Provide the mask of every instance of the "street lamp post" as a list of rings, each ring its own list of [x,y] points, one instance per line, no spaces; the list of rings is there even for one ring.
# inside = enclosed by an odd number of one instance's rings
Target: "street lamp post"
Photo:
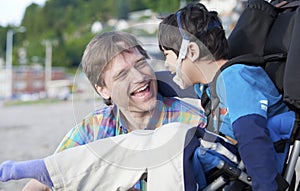
[[[42,43],[43,44],[45,45],[45,77],[45,88],[47,93],[48,93],[49,87],[49,85],[52,79],[52,46],[55,46],[59,43],[55,40],[43,40]]]
[[[12,55],[13,41],[13,37],[14,31],[11,29],[7,31],[6,52],[6,79],[7,83],[6,92],[6,99],[10,99],[12,94]]]
[[[13,35],[17,32],[25,32],[25,27],[20,27],[15,31],[12,29],[11,29],[7,31],[6,48],[6,78],[7,84],[6,99],[10,99],[12,95],[12,62],[13,44]]]
[[[52,79],[52,45],[51,41],[47,40],[43,41],[45,42],[46,53],[45,54],[45,82],[46,90],[48,90],[49,84]]]

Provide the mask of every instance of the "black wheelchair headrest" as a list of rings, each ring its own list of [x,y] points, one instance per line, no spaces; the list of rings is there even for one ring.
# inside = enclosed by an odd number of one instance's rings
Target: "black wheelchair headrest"
[[[172,74],[168,71],[159,71],[155,73],[157,79],[158,87],[158,91],[162,96],[166,97],[170,97],[189,98],[198,98],[192,86],[184,90],[179,87],[173,80],[174,75]]]

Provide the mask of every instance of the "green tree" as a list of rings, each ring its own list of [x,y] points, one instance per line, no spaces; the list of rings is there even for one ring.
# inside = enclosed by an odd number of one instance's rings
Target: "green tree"
[[[139,10],[150,9],[158,13],[168,13],[176,11],[180,5],[180,0],[96,0],[47,0],[44,6],[33,3],[27,7],[21,25],[26,27],[26,33],[21,35],[16,35],[14,41],[14,58],[16,53],[15,49],[22,47],[26,48],[28,60],[30,61],[34,58],[45,58],[45,48],[42,42],[47,39],[55,40],[59,43],[53,48],[53,65],[56,66],[77,67],[80,63],[83,49],[89,41],[95,34],[91,34],[91,27],[94,22],[99,21],[103,24],[104,28],[103,31],[113,30],[115,28],[106,24],[108,20],[113,18],[118,19],[127,19],[130,12]],[[0,56],[5,55],[6,35],[8,27],[0,28]]]

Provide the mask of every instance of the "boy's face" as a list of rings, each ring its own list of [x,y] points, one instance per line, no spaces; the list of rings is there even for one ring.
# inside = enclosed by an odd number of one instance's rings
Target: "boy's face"
[[[190,67],[191,64],[188,59],[186,59],[182,60],[182,65],[180,66],[178,66],[177,61],[178,58],[174,51],[170,50],[167,50],[163,49],[163,52],[166,58],[165,63],[165,67],[173,74],[174,74],[179,71],[176,69],[179,67],[180,72],[181,73],[176,75],[181,79],[181,83],[183,83],[179,86],[183,89],[184,89],[192,85],[194,83],[190,80],[192,79],[190,74],[195,73],[190,69],[193,67]]]
[[[145,112],[152,111],[156,104],[157,98],[157,84],[154,72],[152,68],[143,55],[135,48],[132,48],[127,51],[125,51],[116,56],[112,61],[107,67],[104,72],[104,80],[106,85],[102,89],[102,93],[100,94],[104,97],[107,96],[111,97],[112,101],[123,111],[138,112]]]
[[[175,51],[170,50],[167,50],[163,49],[163,53],[164,53],[166,59],[165,62],[165,67],[173,74],[177,73],[176,72],[177,66],[176,67],[177,59],[177,55],[173,52]]]

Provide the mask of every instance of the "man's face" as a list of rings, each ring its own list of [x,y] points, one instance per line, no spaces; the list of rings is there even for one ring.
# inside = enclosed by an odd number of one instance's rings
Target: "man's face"
[[[105,88],[104,86],[103,90],[110,96],[112,100],[123,112],[127,110],[131,112],[145,112],[152,111],[156,104],[157,98],[157,83],[155,77],[154,72],[152,68],[145,58],[136,48],[132,48],[117,55],[107,67],[104,73]]]

